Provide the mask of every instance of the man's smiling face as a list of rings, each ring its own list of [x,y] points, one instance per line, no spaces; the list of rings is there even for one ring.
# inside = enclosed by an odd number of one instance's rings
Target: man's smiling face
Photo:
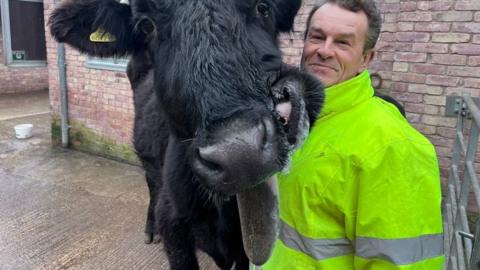
[[[368,50],[364,53],[364,47],[368,29],[368,20],[366,15],[363,11],[353,12],[334,4],[328,3],[320,7],[314,14],[311,19],[310,25],[306,36],[302,59],[303,65],[305,69],[313,74],[327,87],[344,81],[352,78],[363,71],[373,57],[373,50]]]

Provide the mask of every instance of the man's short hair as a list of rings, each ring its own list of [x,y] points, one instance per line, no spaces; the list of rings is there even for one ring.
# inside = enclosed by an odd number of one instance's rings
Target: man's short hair
[[[314,14],[319,8],[325,4],[329,3],[337,5],[347,10],[354,12],[362,11],[366,14],[368,21],[368,29],[366,39],[364,46],[364,51],[374,48],[379,37],[382,22],[381,15],[374,1],[375,0],[322,0],[321,2],[313,7],[308,17],[307,22],[304,39],[306,39],[310,27],[310,23],[312,18]]]

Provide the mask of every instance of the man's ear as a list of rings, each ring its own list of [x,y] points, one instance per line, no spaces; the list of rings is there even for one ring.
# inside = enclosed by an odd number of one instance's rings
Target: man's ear
[[[375,53],[374,49],[369,49],[363,54],[362,59],[362,63],[357,71],[358,74],[364,71],[368,66],[373,59],[375,55]]]
[[[302,1],[300,0],[270,0],[273,9],[273,13],[275,17],[276,27],[277,31],[282,32],[287,32],[292,30],[295,17],[301,5]]]
[[[133,51],[135,45],[131,23],[132,15],[130,5],[122,4],[114,0],[67,0],[58,6],[52,13],[48,22],[52,36],[59,42],[67,43],[82,52],[94,56],[105,57],[125,55]]]

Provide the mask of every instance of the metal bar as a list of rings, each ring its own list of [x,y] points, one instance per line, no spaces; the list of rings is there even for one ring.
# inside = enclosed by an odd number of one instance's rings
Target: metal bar
[[[1,11],[0,17],[2,25],[3,40],[4,50],[5,64],[10,65],[13,61],[11,46],[10,15],[9,1],[7,0],[0,0],[0,13]]]
[[[455,187],[451,184],[447,187],[449,187],[450,200],[451,200],[450,202],[452,206],[452,226],[453,227],[456,213],[457,213],[457,203],[455,191]],[[452,236],[453,234],[453,228],[452,229],[451,234]]]
[[[458,270],[458,265],[456,256],[452,256],[451,259],[451,263],[449,268],[447,269],[450,270]]]
[[[465,95],[464,94],[463,99],[467,105],[468,110],[472,118],[475,122],[477,126],[480,126],[480,111],[473,100],[469,95]]]
[[[458,269],[461,270],[465,270],[466,268],[465,263],[465,259],[462,246],[462,237],[457,233],[455,234],[456,246],[456,250],[458,258]]]
[[[475,233],[476,231],[477,236],[474,241],[474,243],[471,257],[470,258],[470,263],[469,261],[470,269],[468,270],[478,270],[480,267],[480,222],[480,218],[478,218],[476,224],[476,228]]]
[[[468,161],[467,163],[466,161],[466,166],[467,170],[466,171],[469,177],[469,179],[473,187],[473,189],[477,206],[480,206],[480,187],[478,181],[472,161]]]
[[[452,226],[452,216],[451,209],[452,211],[451,203],[447,202],[445,205],[445,209],[446,213],[444,213],[444,249],[446,258],[444,266],[445,269],[449,263],[450,259],[450,233]]]
[[[466,155],[467,151],[465,144],[465,139],[462,132],[457,130],[456,133],[456,137],[459,147],[460,145],[461,154]]]
[[[455,190],[455,195],[454,199],[458,201],[460,197],[460,191],[461,183],[459,177],[458,170],[458,166],[456,165],[452,165],[451,168],[451,175],[450,175],[453,186],[454,184]],[[456,211],[457,210],[455,206],[454,211]]]
[[[465,250],[466,260],[465,258],[467,265],[469,262],[472,250],[472,243],[471,239],[466,239],[468,238],[463,237],[462,233],[466,235],[470,235],[473,237],[471,238],[475,237],[470,233],[470,228],[469,228],[467,216],[465,207],[461,206],[459,211],[461,224],[463,228],[463,231],[459,231],[460,236],[462,236],[464,241],[463,240]]]
[[[475,158],[475,153],[476,155],[478,141],[479,135],[479,125],[474,122],[472,122],[467,148],[467,152],[465,157],[465,161],[473,161]]]
[[[68,96],[66,82],[66,74],[65,51],[65,47],[63,43],[58,43],[57,51],[59,76],[60,103],[61,107],[60,110],[61,124],[61,128],[62,146],[66,148],[69,144],[69,127],[68,104]]]

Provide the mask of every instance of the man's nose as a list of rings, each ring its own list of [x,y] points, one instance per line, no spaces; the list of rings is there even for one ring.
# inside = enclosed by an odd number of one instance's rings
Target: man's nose
[[[328,39],[320,45],[317,50],[317,54],[323,59],[327,59],[333,57],[335,52],[334,53],[333,45],[332,41]]]

